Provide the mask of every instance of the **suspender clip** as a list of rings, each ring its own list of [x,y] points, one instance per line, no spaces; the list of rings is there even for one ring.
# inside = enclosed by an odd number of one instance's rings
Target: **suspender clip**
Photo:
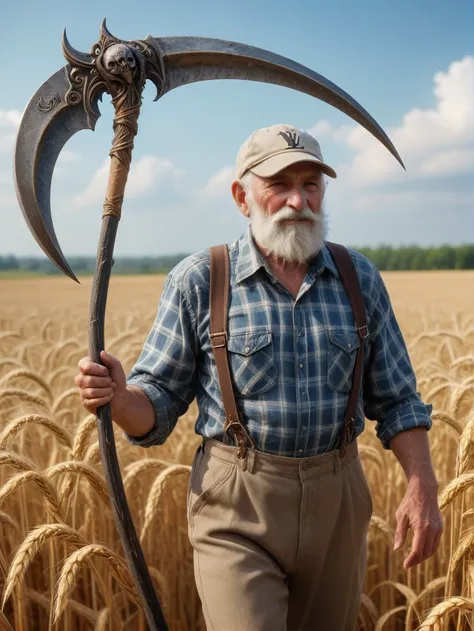
[[[225,348],[227,345],[228,336],[226,331],[222,331],[222,332],[211,333],[210,335],[211,343],[213,349],[218,348]]]

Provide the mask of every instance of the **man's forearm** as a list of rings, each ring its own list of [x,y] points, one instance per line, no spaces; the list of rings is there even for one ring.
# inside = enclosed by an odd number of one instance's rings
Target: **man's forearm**
[[[390,442],[390,447],[403,469],[408,480],[415,478],[421,479],[426,482],[431,482],[437,485],[436,476],[432,464],[430,455],[428,438],[426,429],[420,427],[401,432],[395,436]]]
[[[155,410],[150,400],[143,390],[133,385],[127,387],[123,403],[118,410],[115,410],[112,402],[112,417],[114,422],[121,427],[121,429],[131,436],[138,437],[147,433],[153,428],[155,421]]]

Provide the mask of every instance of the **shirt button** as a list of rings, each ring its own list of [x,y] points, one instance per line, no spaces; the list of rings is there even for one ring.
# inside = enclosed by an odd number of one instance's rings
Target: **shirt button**
[[[302,336],[302,332],[300,329],[298,332],[298,337],[301,337]]]
[[[301,362],[299,365],[300,368],[303,368],[304,366],[305,365]]]
[[[302,390],[304,391],[301,391],[301,393],[303,396],[306,395],[306,391]]]
[[[249,345],[248,347],[247,345],[244,349],[244,351],[247,355],[249,353],[250,349]]]
[[[306,425],[305,427],[304,425],[302,428],[303,431],[306,431],[307,429]]]
[[[302,453],[302,451],[304,450],[300,449],[299,448],[298,453]]]

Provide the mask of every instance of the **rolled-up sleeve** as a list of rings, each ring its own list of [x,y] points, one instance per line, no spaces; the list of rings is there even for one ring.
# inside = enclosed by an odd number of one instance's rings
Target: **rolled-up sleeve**
[[[148,447],[157,444],[163,444],[172,432],[178,420],[188,409],[195,396],[195,383],[197,348],[197,342],[193,313],[181,283],[170,274],[167,278],[159,302],[158,311],[139,358],[127,377],[127,385],[137,386],[144,391],[153,405],[155,412],[155,425],[147,434],[138,437],[124,433],[130,443],[144,447]]]
[[[425,427],[428,431],[432,425],[431,417],[432,405],[425,405],[416,389],[416,377],[402,333],[392,307],[387,289],[378,271],[378,280],[377,298],[370,329],[371,340],[369,356],[365,367],[363,393],[365,414],[368,419],[377,421],[376,428],[377,435],[385,449],[390,449],[390,441],[397,433],[417,427]]]

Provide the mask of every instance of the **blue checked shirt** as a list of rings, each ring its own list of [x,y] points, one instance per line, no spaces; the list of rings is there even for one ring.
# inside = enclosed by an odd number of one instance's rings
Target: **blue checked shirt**
[[[313,259],[296,299],[275,279],[255,245],[249,229],[229,247],[231,279],[228,352],[237,403],[244,423],[254,439],[258,450],[289,457],[307,457],[335,449],[348,400],[359,339],[350,305],[331,256],[326,247]],[[197,434],[232,444],[231,437],[223,434],[225,417],[209,333],[209,290],[210,260],[209,249],[183,259],[168,275],[155,319],[140,356],[128,376],[127,383],[141,388],[149,397],[155,409],[155,427],[142,437],[125,436],[132,443],[146,447],[164,442],[196,396],[198,408],[195,430]],[[377,434],[383,446],[388,450],[390,441],[397,433],[415,427],[431,428],[431,405],[425,405],[416,390],[416,380],[410,359],[384,283],[376,267],[360,253],[350,250],[364,295],[369,336],[364,343],[364,376],[357,409],[356,434],[363,432],[366,418],[375,421]]]

